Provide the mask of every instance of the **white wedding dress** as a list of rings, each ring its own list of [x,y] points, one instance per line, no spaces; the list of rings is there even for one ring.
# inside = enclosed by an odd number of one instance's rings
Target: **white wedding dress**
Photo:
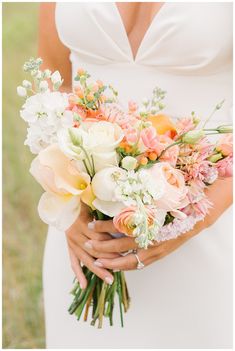
[[[70,266],[65,234],[53,228],[49,228],[45,251],[43,273],[47,348],[187,348],[232,348],[232,219],[230,207],[214,225],[189,241],[171,254],[140,271],[127,272],[126,275],[132,300],[130,309],[125,316],[125,328],[120,327],[118,307],[115,317],[115,325],[110,328],[108,322],[99,330],[82,321],[78,322],[75,317],[68,314],[67,309],[72,299],[70,292],[74,275]],[[89,71],[93,78],[112,84],[119,92],[120,101],[125,105],[130,97],[138,102],[144,97],[150,96],[154,87],[158,86],[167,91],[166,104],[166,113],[175,116],[189,116],[193,110],[201,119],[206,118],[216,104],[225,98],[225,105],[213,118],[211,125],[230,122],[232,98],[232,3],[172,3],[164,4],[152,22],[143,39],[137,54],[134,59],[123,23],[115,3],[58,3],[56,7],[56,24],[60,39],[71,51],[70,57],[74,77],[79,66]]]

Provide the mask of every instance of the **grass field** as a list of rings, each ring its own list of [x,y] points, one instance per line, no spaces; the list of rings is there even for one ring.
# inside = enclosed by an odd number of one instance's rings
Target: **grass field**
[[[28,57],[37,55],[37,37],[38,3],[3,3],[3,10],[3,200],[4,204],[3,219],[4,232],[3,239],[3,348],[44,348],[44,330],[41,271],[46,228],[38,217],[36,209],[41,190],[28,172],[32,156],[27,148],[23,145],[26,131],[25,123],[19,118],[19,111],[22,101],[16,94],[16,86],[21,83],[24,76],[22,65]]]

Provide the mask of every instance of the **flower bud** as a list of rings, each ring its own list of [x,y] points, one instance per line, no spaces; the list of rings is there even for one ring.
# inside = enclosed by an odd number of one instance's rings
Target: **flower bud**
[[[33,88],[32,87],[32,86],[31,82],[27,80],[23,80],[22,84],[24,88],[29,89]]]
[[[217,126],[217,131],[220,133],[231,133],[233,132],[233,128],[232,125],[222,125],[218,127]]]
[[[203,130],[191,130],[182,136],[182,142],[188,144],[196,144],[205,134]]]
[[[17,94],[21,97],[26,97],[27,95],[27,90],[22,86],[18,86],[17,89]]]
[[[137,165],[137,161],[134,157],[128,156],[127,156],[123,158],[122,163],[122,167],[127,170],[133,170],[135,169]]]
[[[51,74],[51,71],[48,69],[47,68],[44,72],[44,77],[46,78],[50,78]]]
[[[61,82],[62,81],[61,76],[59,72],[60,71],[55,71],[51,76],[51,80],[53,84],[56,84]]]
[[[208,158],[208,162],[209,161],[213,163],[215,163],[219,160],[223,158],[222,154],[220,153],[216,153],[218,154],[213,155]]]
[[[39,88],[41,92],[45,92],[48,88],[48,84],[47,81],[44,80],[40,82],[39,87]]]

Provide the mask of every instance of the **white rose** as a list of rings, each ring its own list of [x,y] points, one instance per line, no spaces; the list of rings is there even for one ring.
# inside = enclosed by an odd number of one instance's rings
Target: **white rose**
[[[103,122],[85,122],[78,128],[71,128],[68,130],[63,130],[58,134],[59,144],[61,148],[65,154],[76,159],[83,159],[86,157],[83,150],[82,151],[78,144],[81,142],[83,147],[86,151],[89,157],[93,157],[96,172],[104,168],[118,165],[118,156],[115,150],[123,138],[124,134],[121,128],[116,124],[111,123],[101,121]]]

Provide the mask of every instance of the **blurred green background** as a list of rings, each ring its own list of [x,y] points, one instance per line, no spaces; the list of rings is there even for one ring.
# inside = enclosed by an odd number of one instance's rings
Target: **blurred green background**
[[[37,205],[41,190],[28,171],[32,157],[27,147],[23,145],[26,133],[26,125],[19,115],[19,110],[23,101],[16,94],[16,88],[25,77],[22,68],[24,61],[32,56],[37,56],[38,3],[3,3],[3,10],[3,146],[3,228],[4,232],[3,239],[3,348],[45,348],[44,339],[44,327],[42,285],[42,267],[43,251],[47,227],[39,219],[37,213]]]

